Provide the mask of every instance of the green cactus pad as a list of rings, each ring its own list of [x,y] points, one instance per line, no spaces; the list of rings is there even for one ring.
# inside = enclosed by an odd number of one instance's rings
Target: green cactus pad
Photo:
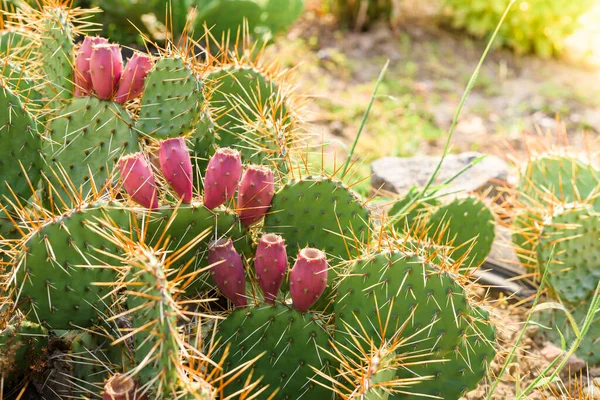
[[[130,212],[116,203],[97,203],[58,218],[46,224],[30,236],[24,245],[25,249],[18,257],[15,263],[15,300],[30,319],[57,329],[69,329],[75,327],[89,327],[95,322],[98,314],[112,300],[108,298],[102,302],[101,298],[111,291],[109,287],[94,285],[95,282],[115,282],[117,272],[110,268],[86,267],[85,265],[101,266],[106,264],[114,265],[114,260],[109,255],[101,254],[98,250],[106,251],[110,254],[118,254],[118,248],[89,228],[97,224],[97,219],[111,220],[118,226],[130,231]]]
[[[388,212],[389,217],[394,220],[394,226],[398,232],[407,232],[412,229],[434,211],[440,204],[439,200],[435,199],[419,200],[415,201],[405,213],[404,215],[398,215],[403,208],[412,201],[412,199],[418,195],[420,191],[418,187],[413,186],[407,194],[394,203]]]
[[[380,253],[355,262],[341,282],[338,288],[339,295],[335,303],[336,323],[338,327],[347,325],[353,327],[355,332],[365,332],[369,337],[390,339],[399,329],[407,342],[402,349],[423,355],[414,361],[435,360],[449,358],[457,351],[466,358],[478,356],[478,352],[463,342],[465,337],[471,337],[479,342],[493,342],[495,334],[493,325],[488,320],[487,313],[469,303],[467,294],[450,273],[442,272],[435,266],[421,257],[396,251]],[[337,330],[335,339],[342,344],[351,345],[352,338],[345,332]],[[483,376],[483,370],[471,377],[476,384]],[[480,327],[475,333],[471,331],[474,322]],[[381,321],[387,321],[385,328],[379,328]],[[386,329],[384,338],[379,329]],[[487,355],[489,359],[493,358],[493,345],[491,354]]]
[[[109,340],[89,331],[79,331],[75,330],[62,333],[56,340],[60,340],[61,344],[54,343],[54,347],[61,346],[64,350],[64,354],[61,355],[60,360],[65,363],[68,369],[65,385],[59,388],[58,394],[67,397],[72,397],[83,398],[97,392],[97,387],[102,387],[106,379],[112,374],[120,369],[120,359],[112,360],[110,356],[117,353],[106,350],[110,343],[103,343]]]
[[[361,203],[358,197],[340,182],[323,177],[308,177],[301,180],[293,180],[286,184],[274,195],[271,207],[265,219],[265,231],[281,234],[287,243],[288,257],[295,258],[299,250],[307,246],[324,250],[330,257],[348,259],[358,254],[360,246],[367,242],[369,235],[369,211]]]
[[[209,100],[213,115],[219,117],[213,117],[218,147],[233,147],[240,151],[245,162],[263,164],[266,159],[272,159],[285,158],[286,153],[293,144],[293,138],[289,137],[292,130],[290,125],[292,120],[285,104],[285,99],[277,84],[255,69],[248,67],[223,67],[208,73],[205,79],[214,89]],[[279,126],[278,130],[268,124]]]
[[[24,30],[16,29],[12,29],[8,30],[4,30],[0,31],[0,53],[5,57],[13,57],[15,58],[20,57],[27,59],[31,54],[31,40],[28,34]]]
[[[35,188],[40,178],[40,171],[42,167],[41,148],[41,139],[36,127],[36,123],[30,114],[25,109],[18,96],[5,86],[0,92],[0,106],[4,111],[0,117],[0,140],[2,144],[0,148],[0,201],[4,202],[4,198],[15,201],[12,191],[18,197],[20,202],[26,202],[32,195],[31,187]]]
[[[150,222],[148,226],[147,241],[152,247],[156,244],[163,234],[171,218],[173,218],[169,227],[166,231],[165,237],[170,237],[170,243],[166,249],[174,251],[191,241],[208,229],[208,236],[178,260],[174,268],[181,268],[193,258],[195,259],[185,272],[189,273],[208,266],[207,252],[209,241],[224,237],[231,238],[237,251],[241,254],[250,255],[251,251],[250,239],[244,227],[240,224],[235,215],[222,211],[213,211],[209,210],[199,203],[183,204],[177,209],[173,207],[162,207],[150,214]],[[186,294],[191,295],[198,291],[202,291],[215,286],[209,278],[209,270],[196,276],[193,282],[186,289]]]
[[[558,201],[562,203],[568,203],[581,201],[596,193],[600,188],[600,173],[584,162],[573,157],[549,154],[539,157],[530,159],[526,165],[520,179],[518,190],[522,195],[522,201],[536,203],[542,199]],[[594,201],[600,208],[600,196]]]
[[[398,378],[424,378],[422,382],[406,389],[406,393],[391,395],[390,399],[400,400],[418,398],[424,395],[431,396],[437,396],[446,400],[457,400],[470,391],[476,388],[481,379],[486,375],[496,351],[492,344],[495,340],[495,334],[490,324],[476,321],[473,327],[467,328],[462,339],[455,352],[451,352],[438,362],[409,366],[405,369],[399,370]],[[482,313],[483,318],[488,314]],[[416,358],[415,362],[420,361]]]
[[[194,171],[194,188],[203,191],[203,181],[202,177],[205,175],[209,160],[216,151],[215,144],[214,128],[212,122],[207,114],[203,114],[194,131],[190,137],[192,162]]]
[[[73,62],[74,46],[73,27],[69,19],[68,10],[62,7],[52,8],[45,8],[46,17],[42,22],[40,34],[40,47],[39,51],[43,70],[45,74],[48,85],[48,94],[49,98],[66,99],[73,97]]]
[[[543,222],[542,211],[531,208],[525,208],[519,212],[513,220],[512,235],[512,241],[515,248],[517,256],[522,265],[526,267],[537,268],[537,248],[540,232]]]
[[[454,249],[451,255],[456,261],[467,254],[463,264],[466,268],[475,268],[480,266],[485,260],[491,249],[494,238],[495,219],[489,208],[478,199],[470,197],[463,199],[457,199],[448,204],[442,206],[430,216],[427,222],[429,236],[433,238],[435,242],[442,244],[452,243]],[[441,235],[443,228],[445,233]]]
[[[200,80],[180,57],[164,57],[157,61],[146,78],[145,87],[141,102],[140,114],[136,126],[141,135],[147,135],[159,139],[182,136],[186,135],[193,131],[201,115],[202,87]]]
[[[9,383],[20,375],[28,373],[28,368],[37,361],[41,360],[48,341],[47,331],[39,325],[28,321],[23,321],[16,325],[9,325],[0,331],[0,382],[3,378],[5,383]]]
[[[168,281],[164,265],[153,255],[144,254],[136,259],[135,263],[143,264],[143,268],[133,268],[127,279],[127,304],[131,314],[133,328],[139,329],[134,337],[134,355],[137,365],[134,370],[135,378],[139,380],[142,390],[148,390],[156,396],[148,396],[157,399],[167,399],[174,398],[173,393],[179,389],[179,376],[177,368],[182,355],[178,340],[180,333],[177,324],[179,311],[173,298],[173,291]]]
[[[555,214],[551,219],[544,224],[538,246],[538,263],[542,274],[544,266],[548,268],[550,286],[562,301],[575,305],[591,297],[600,278],[600,268],[598,268],[598,253],[600,249],[600,214],[593,212],[589,206],[573,206]]]
[[[133,123],[127,111],[117,103],[105,101],[92,97],[81,97],[75,99],[61,110],[56,118],[50,123],[49,138],[44,144],[44,152],[48,168],[45,173],[53,187],[52,194],[55,204],[61,204],[60,199],[68,205],[72,204],[70,191],[65,192],[62,188],[68,179],[83,199],[92,191],[92,181],[98,192],[116,169],[115,164],[121,156],[138,150],[137,136],[133,132],[132,127]]]
[[[320,380],[311,367],[326,372],[333,367],[331,359],[324,350],[328,348],[329,335],[310,313],[301,314],[282,305],[276,306],[264,306],[234,310],[224,321],[219,324],[216,340],[219,340],[219,347],[213,357],[214,360],[219,360],[227,346],[229,346],[229,354],[225,361],[224,368],[226,372],[263,354],[253,365],[250,370],[245,371],[225,388],[225,395],[229,395],[244,388],[248,374],[252,371],[253,381],[262,377],[259,387],[269,386],[257,399],[267,399],[276,389],[280,388],[274,399],[295,399],[299,398],[324,399],[333,399],[331,391],[309,380],[311,379]]]
[[[304,8],[304,0],[267,0],[264,6],[264,12],[262,20],[264,25],[265,25],[274,33],[286,30],[292,24],[302,15]]]
[[[14,93],[18,95],[25,108],[31,113],[39,111],[44,105],[45,99],[40,91],[41,87],[39,83],[32,79],[17,65],[4,60],[0,60],[0,73],[5,79],[7,85],[11,90]],[[39,131],[43,130],[41,126],[38,130]]]
[[[242,34],[242,24],[247,23],[251,33],[254,28],[260,21],[261,13],[261,9],[256,1],[248,0],[209,0],[204,2],[203,7],[199,8],[199,13],[195,21],[195,26],[200,33],[204,33],[204,25],[219,44],[229,37],[230,42],[235,42],[239,30]]]

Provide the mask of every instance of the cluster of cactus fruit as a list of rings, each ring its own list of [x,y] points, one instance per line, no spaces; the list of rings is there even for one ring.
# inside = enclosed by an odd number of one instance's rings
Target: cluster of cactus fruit
[[[560,302],[578,324],[582,323],[600,279],[597,256],[600,246],[600,171],[593,164],[594,154],[576,153],[569,148],[547,149],[534,153],[522,167],[520,179],[516,192],[518,200],[513,225],[513,241],[521,263],[535,273],[539,283],[546,274],[545,285],[549,300]],[[572,340],[576,336],[564,310],[549,308],[536,315],[542,325],[549,328],[543,332],[559,346],[563,339]],[[597,344],[600,334],[600,321],[595,316],[588,334],[583,340],[577,354],[592,365],[600,362],[600,355]]]
[[[2,297],[0,307],[0,380],[7,396],[26,388],[62,398],[154,399],[281,398],[402,399],[422,395],[456,400],[479,383],[496,353],[495,328],[484,305],[476,301],[466,271],[480,265],[494,220],[482,222],[482,249],[476,249],[478,235],[461,238],[447,214],[457,212],[455,221],[469,214],[475,220],[489,217],[479,201],[461,201],[437,209],[430,219],[435,235],[411,238],[377,223],[369,205],[337,178],[313,171],[305,161],[292,92],[273,66],[223,48],[221,55],[197,57],[197,42],[172,44],[153,57],[136,52],[123,69],[119,47],[101,38],[85,37],[77,47],[73,35],[83,34],[85,11],[72,9],[56,0],[46,0],[40,10],[24,6],[8,19],[29,38],[9,44],[3,56],[2,101],[9,113],[0,114],[1,205]]]

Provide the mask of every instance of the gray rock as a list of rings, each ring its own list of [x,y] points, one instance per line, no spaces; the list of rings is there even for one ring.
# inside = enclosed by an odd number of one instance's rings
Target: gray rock
[[[372,173],[372,185],[375,190],[380,189],[395,193],[402,194],[406,193],[413,185],[424,186],[435,169],[439,161],[440,156],[417,156],[408,158],[386,157],[374,161],[371,165]],[[470,192],[484,190],[490,187],[494,188],[507,182],[509,177],[509,168],[506,162],[499,157],[488,155],[487,157],[455,179],[451,184],[441,190],[441,193],[451,193],[459,191]],[[482,154],[474,152],[469,152],[456,155],[448,155],[445,159],[437,179],[434,184],[440,184],[455,175]]]

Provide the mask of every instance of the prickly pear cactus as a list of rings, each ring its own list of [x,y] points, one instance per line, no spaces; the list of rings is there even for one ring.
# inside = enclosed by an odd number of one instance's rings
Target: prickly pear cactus
[[[101,191],[115,171],[115,164],[122,155],[134,152],[138,149],[137,136],[133,130],[133,122],[126,110],[117,103],[103,101],[93,97],[80,97],[75,99],[61,110],[50,124],[47,139],[44,144],[44,151],[47,167],[44,172],[46,176],[46,193],[56,205],[70,207],[77,202],[73,201],[74,193],[79,197],[84,199],[89,195]]]
[[[250,372],[256,378],[263,377],[256,390],[265,389],[258,398],[292,399],[302,397],[324,399],[333,398],[331,392],[311,379],[320,379],[314,369],[327,373],[333,367],[331,358],[327,353],[329,335],[316,317],[309,313],[300,314],[283,305],[275,306],[264,305],[235,311],[220,323],[217,331],[219,346],[213,357],[216,361],[226,353],[224,372],[249,361],[252,365],[249,371],[236,377],[233,383],[226,388],[225,394],[229,396],[247,385],[246,381]],[[275,397],[270,397],[273,393],[277,393]]]
[[[111,268],[104,268],[103,264],[112,260],[108,254],[118,254],[118,249],[93,229],[97,227],[97,219],[107,219],[124,229],[131,230],[130,212],[116,203],[96,203],[81,208],[42,225],[28,237],[23,250],[16,260],[11,281],[14,286],[15,301],[31,320],[55,329],[85,328],[94,324],[99,314],[111,302],[108,288],[94,283],[113,282],[117,279],[117,272]]]
[[[73,77],[72,58],[74,50],[73,39],[73,28],[68,9],[65,7],[44,7],[43,11],[44,17],[41,22],[42,27],[39,36],[40,43],[39,54],[40,60],[48,82],[48,94],[50,98],[65,99],[71,98],[73,94]]]
[[[175,251],[183,245],[193,241],[197,238],[203,238],[190,250],[179,258],[175,267],[182,268],[193,259],[185,273],[190,273],[201,270],[206,270],[193,277],[192,281],[186,289],[187,294],[192,295],[207,289],[213,286],[209,278],[209,271],[205,269],[209,265],[207,255],[209,242],[223,238],[231,238],[235,247],[239,252],[249,255],[251,251],[250,239],[242,225],[237,220],[236,216],[224,211],[212,211],[197,203],[193,203],[189,205],[183,205],[178,208],[165,206],[146,216],[149,220],[146,237],[149,244],[153,246],[168,237],[169,241],[165,248],[169,250]]]
[[[400,370],[398,376],[404,378],[411,375],[426,376],[434,368],[437,372],[436,384],[416,385],[413,393],[418,394],[426,390],[428,394],[450,399],[459,397],[464,391],[473,389],[484,376],[487,365],[495,355],[495,331],[486,311],[470,303],[466,290],[457,282],[456,277],[421,256],[396,250],[373,254],[355,262],[338,286],[338,295],[335,305],[336,323],[337,327],[350,326],[353,332],[361,332],[373,338],[391,339],[399,333],[410,341],[406,347],[417,354],[421,352],[430,355],[419,361],[431,361],[431,365],[425,363],[410,368],[409,372]],[[351,347],[352,337],[348,331],[337,328],[336,341]],[[458,369],[467,375],[450,387],[450,383],[456,379]],[[447,365],[435,365],[439,359],[448,360]],[[379,321],[387,321],[383,329]],[[478,329],[472,329],[475,323]],[[469,360],[466,366],[464,360]]]
[[[485,260],[491,249],[494,238],[495,218],[489,208],[481,201],[473,197],[468,197],[463,199],[457,199],[438,208],[427,220],[427,229],[430,237],[440,244],[451,244],[454,249],[452,256],[456,260],[464,258],[464,266],[468,268],[475,268],[480,266]]]
[[[42,359],[46,347],[48,342],[48,333],[45,328],[37,324],[27,321],[22,321],[15,325],[9,325],[0,330],[0,380],[8,384],[25,374],[29,373],[29,368]]]
[[[147,77],[141,103],[140,116],[136,126],[140,133],[154,138],[161,139],[186,135],[193,131],[201,115],[202,100],[202,85],[198,77],[189,66],[190,61],[186,61],[180,56],[174,55],[160,58],[149,73]]]
[[[548,154],[529,159],[521,175],[519,185],[517,189],[525,203],[544,201],[557,201],[561,203],[581,202],[598,191],[600,179],[600,172],[595,170],[592,166],[577,158],[571,156],[555,154]],[[596,203],[600,205],[599,201],[595,199]]]
[[[216,143],[222,147],[233,147],[240,151],[245,159],[252,163],[263,164],[273,161],[285,161],[287,154],[294,145],[295,139],[293,129],[294,118],[288,110],[286,103],[288,94],[272,79],[255,67],[245,66],[230,66],[224,65],[208,73],[205,77],[207,84],[211,86],[211,93],[208,97],[211,110],[211,117],[217,137]]]
[[[42,167],[41,148],[41,137],[37,130],[36,122],[24,106],[21,100],[2,80],[2,88],[0,95],[0,106],[5,111],[0,116],[0,139],[2,143],[0,150],[0,198],[4,204],[5,198],[15,201],[28,201],[40,178],[40,171]]]
[[[570,305],[580,304],[591,297],[600,279],[600,272],[597,261],[597,256],[600,249],[600,215],[592,210],[591,207],[572,204],[563,209],[558,211],[548,220],[544,223],[537,248],[538,266],[542,274],[547,267],[549,275],[548,277],[550,286],[558,298]]]
[[[300,249],[308,246],[324,250],[332,258],[349,259],[359,254],[360,247],[368,241],[370,233],[369,222],[369,211],[361,202],[357,195],[340,182],[324,177],[309,177],[299,180],[292,180],[286,184],[274,195],[271,208],[267,214],[264,224],[266,231],[282,235],[286,241],[288,248],[288,256],[295,258]]]

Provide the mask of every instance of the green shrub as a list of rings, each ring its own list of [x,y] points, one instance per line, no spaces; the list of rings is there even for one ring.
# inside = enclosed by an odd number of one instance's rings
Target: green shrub
[[[564,39],[573,33],[577,29],[579,17],[591,7],[593,0],[517,0],[513,6],[500,30],[495,44],[512,48],[517,54],[534,53],[543,57],[550,57],[561,52]],[[463,29],[475,36],[481,38],[491,35],[511,0],[446,0],[447,8],[453,27]]]

